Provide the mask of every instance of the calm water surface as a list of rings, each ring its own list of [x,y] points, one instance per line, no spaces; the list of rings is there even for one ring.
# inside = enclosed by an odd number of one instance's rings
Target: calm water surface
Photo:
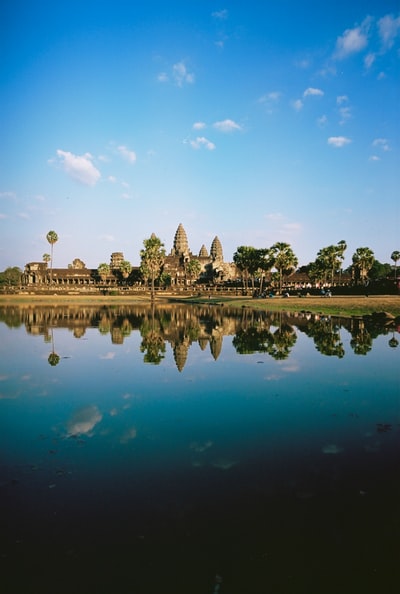
[[[212,307],[177,307],[155,308],[113,307],[0,308],[0,494],[2,525],[0,538],[1,588],[6,593],[172,593],[205,594],[397,592],[400,555],[400,434],[399,329],[393,324],[382,326],[374,320],[344,320],[307,315],[265,314]]]

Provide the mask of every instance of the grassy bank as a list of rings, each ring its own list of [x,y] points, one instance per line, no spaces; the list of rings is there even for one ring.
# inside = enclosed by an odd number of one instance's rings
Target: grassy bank
[[[302,297],[255,299],[229,296],[203,297],[176,297],[165,293],[156,297],[156,303],[175,302],[190,304],[205,304],[234,306],[239,308],[248,307],[253,309],[273,311],[286,311],[290,312],[305,311],[329,315],[346,316],[360,316],[383,312],[390,314],[395,317],[400,317],[400,296],[383,295],[379,296],[334,296],[330,298],[323,298],[318,296]],[[53,306],[58,305],[116,305],[140,303],[145,304],[151,304],[150,295],[141,293],[134,296],[68,295],[0,295],[0,306],[7,305]]]

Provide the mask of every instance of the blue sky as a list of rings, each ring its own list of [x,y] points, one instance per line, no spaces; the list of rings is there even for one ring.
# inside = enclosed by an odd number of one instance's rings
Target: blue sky
[[[155,231],[170,252],[177,225],[184,224],[192,251],[197,254],[204,242],[208,250],[215,235],[221,239],[225,260],[230,262],[238,245],[269,247],[278,240],[290,243],[301,265],[314,260],[319,249],[345,239],[348,245],[345,266],[358,247],[370,247],[381,262],[389,262],[392,251],[399,248],[400,12],[398,0],[262,1],[92,1],[3,0],[0,7],[1,36],[0,143],[0,269],[41,259],[49,249],[45,234],[52,228],[60,235],[54,251],[54,267],[64,267],[79,257],[90,267],[109,261],[111,252],[122,251],[131,264],[138,264],[143,240]]]

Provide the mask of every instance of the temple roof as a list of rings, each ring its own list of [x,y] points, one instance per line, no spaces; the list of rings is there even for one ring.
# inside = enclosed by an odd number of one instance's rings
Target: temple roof
[[[189,247],[186,232],[182,224],[180,223],[175,234],[172,253],[175,255],[187,254],[189,251]]]

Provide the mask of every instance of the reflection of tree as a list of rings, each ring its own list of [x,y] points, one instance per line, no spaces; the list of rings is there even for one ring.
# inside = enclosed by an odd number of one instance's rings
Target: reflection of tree
[[[232,343],[238,354],[251,354],[257,352],[268,352],[273,342],[273,337],[269,330],[263,329],[254,326],[247,329],[239,330],[234,337]]]
[[[160,331],[160,327],[159,323],[156,331],[155,308],[154,303],[152,303],[151,310],[151,320],[150,325],[147,320],[143,323],[141,328],[142,342],[139,350],[144,353],[144,362],[158,365],[164,357],[165,349],[165,342]]]
[[[55,352],[54,345],[53,330],[51,330],[51,337],[52,351],[50,354],[48,358],[48,362],[51,366],[55,366],[59,363],[60,359],[60,356],[56,353]]]
[[[395,348],[399,345],[399,341],[396,339],[395,335],[395,331],[393,331],[393,334],[391,339],[389,339],[388,343],[391,348]]]
[[[291,325],[285,324],[281,324],[279,328],[271,335],[273,340],[267,352],[272,357],[277,360],[282,360],[286,359],[289,355],[293,346],[296,342],[297,336],[294,330]]]
[[[317,350],[323,354],[329,356],[336,356],[342,359],[345,353],[343,345],[340,335],[340,326],[330,318],[322,318],[324,319],[311,321],[307,327],[306,334],[314,339]]]
[[[365,327],[364,321],[356,319],[353,326],[351,334],[352,338],[350,342],[351,347],[356,355],[366,355],[372,348],[372,336]]]

